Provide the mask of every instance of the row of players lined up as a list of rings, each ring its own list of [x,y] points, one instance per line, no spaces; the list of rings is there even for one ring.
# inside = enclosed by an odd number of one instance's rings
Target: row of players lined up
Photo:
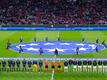
[[[10,41],[9,39],[6,45],[6,49],[9,49],[11,45]],[[44,53],[43,49],[41,47],[39,50],[40,55]],[[21,45],[19,47],[19,53],[23,52],[23,49]],[[79,47],[77,47],[76,50],[77,56],[79,53]],[[59,50],[55,49],[54,54],[57,55],[58,55],[58,51]],[[24,42],[23,41],[23,38],[21,36],[20,38],[20,43]],[[103,40],[102,44],[106,47],[107,47],[105,43],[105,40]],[[46,36],[45,40],[48,42],[48,36]],[[97,43],[99,43],[99,39],[97,37],[96,42]],[[95,50],[97,51],[95,52],[98,52],[98,48],[97,45]],[[58,39],[56,40],[60,41],[61,40],[59,36],[58,35]],[[82,38],[82,42],[86,41],[85,40],[85,38]],[[34,37],[34,41],[36,42],[36,37]]]
[[[65,60],[62,65],[62,62],[60,60],[56,62],[55,61],[49,61],[49,63],[46,59],[45,61],[39,60],[40,61],[35,60],[31,61],[32,60],[27,60],[23,59],[22,61],[18,60],[14,61],[16,60],[8,60],[8,65],[7,63],[8,67],[8,69],[6,65],[6,60],[4,60],[1,62],[0,63],[0,71],[18,71],[22,70],[23,71],[28,71],[26,70],[30,71],[34,71],[34,68],[32,68],[36,66],[36,72],[39,68],[40,73],[41,72],[43,68],[43,64],[45,67],[45,71],[48,71],[49,69],[49,65],[50,65],[52,70],[56,67],[56,63],[57,63],[58,72],[60,72],[63,64],[64,66],[64,71],[68,71],[68,66],[70,66],[70,72],[71,70],[73,65],[79,65],[77,66],[87,65],[91,65],[95,66],[100,65],[107,66],[107,61],[100,61],[92,60],[94,61],[88,60],[81,61],[80,59],[80,61],[78,60],[79,61],[73,60]],[[21,66],[22,64],[22,68]]]

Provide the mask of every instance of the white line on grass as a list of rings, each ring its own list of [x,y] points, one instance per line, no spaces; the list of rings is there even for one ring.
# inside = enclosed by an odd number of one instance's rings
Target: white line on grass
[[[52,72],[52,75],[51,80],[54,80],[54,72]]]

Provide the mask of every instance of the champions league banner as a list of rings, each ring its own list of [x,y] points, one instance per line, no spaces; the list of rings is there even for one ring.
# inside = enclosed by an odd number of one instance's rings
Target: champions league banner
[[[87,30],[107,30],[107,27],[72,27],[66,28],[68,27],[63,28],[65,27],[61,28],[54,28],[53,26],[53,28],[39,27],[1,27],[0,29],[1,31],[4,30],[2,31],[11,30],[9,31],[13,30],[11,31],[18,30],[23,30],[28,31],[29,30],[34,31],[35,30],[40,31],[38,30],[46,31],[44,30],[49,31],[63,31],[76,30],[84,31]]]
[[[38,54],[41,47],[43,50],[43,54],[51,54],[49,55],[54,54],[55,49],[59,50],[58,51],[58,54],[65,54],[63,55],[72,54],[77,54],[77,46],[79,49],[78,54],[87,54],[91,52],[96,52],[96,46],[99,52],[100,51],[101,51],[105,49],[104,45],[100,44],[85,42],[75,42],[71,41],[73,42],[69,41],[50,41],[46,42],[40,41],[42,42],[28,42],[16,44],[10,46],[10,49],[15,51],[18,52],[20,48],[19,47],[21,46],[23,50],[23,53],[32,54]]]

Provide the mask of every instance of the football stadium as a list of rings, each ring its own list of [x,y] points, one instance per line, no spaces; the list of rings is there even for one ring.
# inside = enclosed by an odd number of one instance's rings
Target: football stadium
[[[105,0],[50,0],[1,0],[0,3],[0,80],[107,80],[107,13],[107,1]]]

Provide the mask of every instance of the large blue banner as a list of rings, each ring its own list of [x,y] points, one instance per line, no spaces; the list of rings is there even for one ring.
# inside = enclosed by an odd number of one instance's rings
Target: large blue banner
[[[51,60],[49,61],[54,60],[54,61],[61,60],[70,60],[71,59],[77,61],[82,61],[87,60],[92,61],[96,60],[97,61],[107,61],[107,58],[0,58],[0,60],[10,60],[8,59],[15,60],[25,60],[23,59],[28,60]]]
[[[65,28],[67,27],[63,28],[53,28],[39,27],[2,27],[0,28],[1,32],[3,29],[4,31],[9,30],[13,30],[11,31],[18,30],[26,30],[24,31],[33,30],[31,31],[35,30],[40,31],[38,30],[45,31],[57,31],[55,30],[59,31],[63,31],[74,30],[86,31],[84,30],[107,30],[107,27],[73,27]]]

